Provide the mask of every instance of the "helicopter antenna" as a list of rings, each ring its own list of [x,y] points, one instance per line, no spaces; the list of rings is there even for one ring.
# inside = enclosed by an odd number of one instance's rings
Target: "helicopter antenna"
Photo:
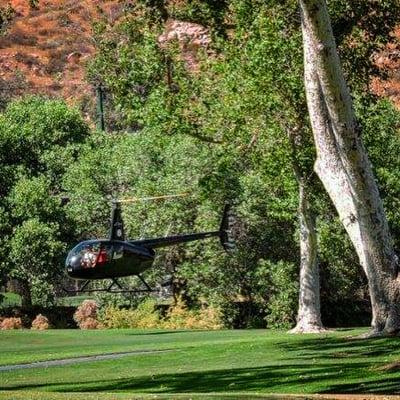
[[[142,198],[136,197],[125,199],[113,200],[117,203],[133,203],[143,201],[162,200],[164,200],[172,198],[182,197],[189,196],[189,193],[180,193],[182,194],[165,195],[161,196],[149,197],[144,197]]]

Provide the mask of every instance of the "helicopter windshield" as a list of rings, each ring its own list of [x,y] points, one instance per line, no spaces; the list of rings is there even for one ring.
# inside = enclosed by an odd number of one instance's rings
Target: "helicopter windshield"
[[[79,261],[79,267],[84,268],[94,268],[103,265],[112,260],[112,256],[113,250],[112,245],[103,243],[96,241],[87,241],[89,242],[84,242],[75,247],[71,252],[68,258],[70,260],[74,260]]]

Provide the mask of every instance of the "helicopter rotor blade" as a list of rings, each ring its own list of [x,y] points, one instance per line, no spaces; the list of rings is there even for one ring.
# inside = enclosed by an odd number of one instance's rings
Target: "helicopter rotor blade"
[[[137,197],[125,199],[120,199],[116,200],[116,202],[121,203],[131,203],[143,201],[162,200],[163,200],[180,197],[185,197],[190,195],[190,193],[180,193],[182,194],[164,195],[162,196],[146,197],[141,198]]]

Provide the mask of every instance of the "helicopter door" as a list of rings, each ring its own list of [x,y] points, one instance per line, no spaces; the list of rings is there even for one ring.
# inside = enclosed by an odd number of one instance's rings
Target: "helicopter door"
[[[95,267],[99,267],[104,266],[112,261],[113,257],[113,246],[104,244],[101,244],[97,254],[95,263]]]
[[[106,263],[108,258],[107,257],[107,253],[105,248],[103,247],[101,247],[99,252],[97,256],[96,263],[96,265],[101,265]]]
[[[113,260],[117,260],[122,258],[124,254],[124,249],[123,245],[118,244],[114,244],[113,253],[113,257],[112,255]]]

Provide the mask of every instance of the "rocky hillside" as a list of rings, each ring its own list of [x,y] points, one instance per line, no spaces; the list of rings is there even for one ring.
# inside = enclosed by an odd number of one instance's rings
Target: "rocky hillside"
[[[94,44],[92,36],[92,25],[94,21],[105,18],[112,22],[121,14],[122,8],[118,1],[74,0],[0,0],[0,5],[10,19],[3,24],[3,34],[0,38],[0,81],[3,92],[9,90],[16,92],[41,93],[49,95],[61,96],[70,101],[80,100],[85,96],[91,96],[92,89],[85,81],[85,63],[94,52]]]
[[[0,37],[0,97],[6,97],[12,94],[25,93],[41,93],[54,96],[61,96],[70,102],[79,102],[84,103],[93,99],[93,89],[85,81],[85,63],[95,52],[92,31],[93,23],[102,18],[112,24],[120,17],[123,10],[123,3],[117,0],[0,0],[0,11],[8,11],[9,21],[3,21],[3,33]],[[384,81],[373,80],[371,87],[376,93],[391,98],[400,108],[400,27],[393,35],[393,41],[376,58],[376,63],[388,73],[388,79]],[[185,35],[190,37],[192,45],[208,37],[201,26],[191,24],[181,27],[182,23],[171,22],[166,28],[166,34],[159,38],[167,41],[170,35],[180,37],[184,27]],[[186,48],[187,61],[193,68],[192,52]]]
[[[373,91],[378,94],[390,98],[400,109],[400,26],[393,34],[393,38],[392,40],[381,53],[376,56],[376,64],[387,73],[387,77],[384,81],[374,80],[371,86]]]

